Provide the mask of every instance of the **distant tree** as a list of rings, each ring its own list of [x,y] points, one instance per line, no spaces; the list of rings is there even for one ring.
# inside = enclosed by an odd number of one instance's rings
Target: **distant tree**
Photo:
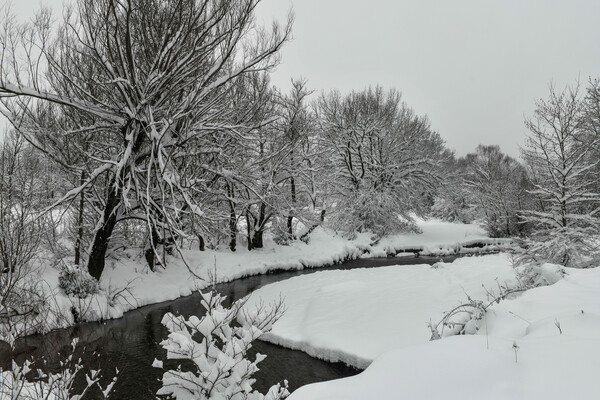
[[[437,133],[432,130],[426,117],[419,116],[401,101],[400,93],[394,90],[385,91],[380,86],[342,96],[337,91],[322,95],[318,103],[318,120],[322,131],[330,165],[328,174],[330,203],[335,205],[333,221],[337,226],[351,232],[369,230],[379,235],[396,231],[416,229],[409,212],[417,210],[426,192],[433,192],[442,177],[441,164],[447,156],[443,141]]]
[[[534,187],[532,191],[539,201],[539,209],[529,210],[525,215],[526,219],[537,226],[536,243],[532,245],[532,252],[557,263],[574,266],[584,264],[598,254],[597,236],[600,228],[600,193],[596,192],[600,178],[598,172],[599,158],[592,156],[599,153],[600,139],[597,124],[586,107],[594,103],[582,101],[578,86],[558,92],[551,86],[549,99],[536,102],[537,107],[532,118],[526,120],[526,125],[530,132],[523,155],[533,177]],[[593,96],[593,86],[588,93]]]
[[[469,199],[469,191],[465,188],[464,181],[467,162],[465,157],[457,158],[452,153],[444,165],[445,175],[444,184],[439,186],[434,194],[433,203],[430,210],[430,214],[434,217],[447,221],[454,222],[470,223],[476,219],[481,218],[480,210]]]
[[[529,184],[525,168],[515,159],[501,152],[500,147],[479,145],[474,153],[468,154],[465,158],[465,164],[463,182],[468,198],[472,205],[480,210],[480,217],[484,220],[488,233],[494,237],[517,235],[523,233],[524,225],[520,215],[530,204],[530,196],[527,192]]]
[[[586,94],[583,100],[584,135],[586,136],[588,141],[592,141],[596,138],[600,137],[600,79],[596,78],[597,79],[590,79]],[[594,164],[594,161],[600,159],[600,146],[596,146],[590,149],[587,163]],[[593,174],[600,176],[600,163],[596,163]],[[600,181],[597,181],[592,190],[596,193],[600,193]]]
[[[242,207],[242,212],[245,218],[248,249],[262,248],[264,243],[264,234],[274,218],[279,212],[282,202],[281,188],[277,183],[283,172],[283,162],[291,145],[282,141],[275,128],[276,114],[275,89],[271,86],[269,76],[265,74],[252,74],[243,79],[242,99],[247,105],[249,124],[250,128],[245,131],[245,145],[240,152],[242,157],[236,168],[237,182],[238,202]]]
[[[19,336],[24,336],[44,329],[45,321],[37,316],[46,314],[46,294],[42,289],[33,261],[42,249],[42,242],[47,232],[53,229],[47,216],[41,218],[40,211],[47,205],[46,190],[44,185],[43,162],[38,153],[13,131],[0,140],[0,324],[0,341],[9,342]]]

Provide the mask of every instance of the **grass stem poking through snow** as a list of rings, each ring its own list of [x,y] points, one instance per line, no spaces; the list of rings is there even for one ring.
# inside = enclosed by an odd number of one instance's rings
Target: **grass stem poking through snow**
[[[563,333],[561,327],[561,325],[557,318],[555,318],[555,325],[558,329],[561,335]]]

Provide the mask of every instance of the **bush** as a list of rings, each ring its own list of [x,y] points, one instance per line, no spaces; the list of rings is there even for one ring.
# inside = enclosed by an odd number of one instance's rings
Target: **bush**
[[[249,360],[246,356],[252,342],[264,333],[270,331],[273,323],[282,315],[284,305],[281,301],[272,307],[260,307],[252,313],[240,312],[245,300],[236,301],[229,309],[221,305],[225,298],[216,292],[201,293],[203,306],[208,311],[200,318],[192,316],[188,319],[168,313],[163,318],[162,322],[170,332],[167,339],[160,344],[167,350],[167,358],[181,360],[193,365],[190,370],[184,371],[179,367],[174,370],[168,370],[163,374],[162,387],[157,394],[180,400],[205,400],[209,399],[246,400],[279,400],[288,396],[287,383],[272,386],[266,395],[252,389],[252,376],[258,369],[257,364],[267,356],[257,354],[254,361]],[[153,366],[163,368],[162,361],[155,360]],[[234,324],[236,317],[240,313],[241,325]]]
[[[59,277],[59,287],[68,295],[73,295],[81,298],[85,298],[89,295],[97,293],[99,289],[98,281],[92,277],[89,273],[74,265],[66,265],[61,271]]]
[[[53,399],[58,400],[79,400],[83,398],[90,398],[86,394],[94,394],[94,399],[108,399],[117,380],[116,376],[104,386],[100,385],[102,370],[85,369],[81,362],[81,357],[74,357],[79,339],[73,339],[69,354],[60,363],[60,370],[55,373],[48,373],[37,367],[37,365],[44,366],[44,360],[32,361],[26,360],[20,365],[12,359],[12,368],[5,371],[0,370],[0,399],[38,400],[42,399],[47,400]]]

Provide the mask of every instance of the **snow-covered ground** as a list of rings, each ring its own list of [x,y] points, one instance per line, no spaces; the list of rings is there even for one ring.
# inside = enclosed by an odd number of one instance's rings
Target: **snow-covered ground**
[[[308,244],[298,241],[286,246],[276,245],[272,240],[267,240],[264,248],[251,251],[241,248],[234,252],[228,250],[184,251],[188,265],[195,275],[208,279],[215,274],[217,282],[224,282],[245,276],[265,273],[272,270],[313,268],[330,265],[348,259],[386,255],[390,246],[400,248],[414,248],[418,246],[433,250],[428,253],[445,254],[462,251],[469,252],[474,249],[462,248],[460,244],[468,244],[477,241],[500,244],[506,242],[501,239],[488,239],[481,228],[474,224],[456,224],[433,220],[428,221],[418,220],[423,234],[397,235],[391,238],[386,238],[371,247],[369,234],[360,234],[351,241],[326,229],[318,228],[312,233]],[[102,292],[83,300],[64,295],[58,288],[58,270],[47,263],[41,273],[48,286],[56,295],[55,308],[65,317],[52,319],[55,328],[72,323],[70,310],[73,306],[81,311],[84,320],[95,320],[121,317],[126,311],[149,304],[175,299],[207,286],[207,282],[196,279],[180,259],[170,258],[167,269],[149,273],[141,251],[128,253],[130,258],[123,257],[119,260],[108,260],[101,281]]]
[[[284,293],[288,311],[275,325],[267,339],[290,347],[302,349],[316,356],[364,367],[371,363],[365,371],[355,377],[304,386],[293,393],[290,400],[431,398],[460,399],[585,399],[600,398],[600,387],[597,383],[600,368],[600,268],[588,270],[567,269],[568,275],[554,285],[532,289],[510,300],[494,305],[475,336],[453,336],[430,342],[430,332],[425,323],[430,319],[437,322],[445,311],[466,298],[463,290],[474,298],[486,298],[482,283],[489,288],[495,287],[495,278],[509,281],[513,275],[509,260],[504,254],[459,259],[435,269],[425,265],[378,268],[374,270],[328,271],[294,278],[264,287],[252,294],[248,306],[260,298],[268,302]],[[516,362],[513,346],[518,345]]]
[[[370,249],[370,256],[382,256],[408,251],[418,250],[422,255],[440,255],[476,252],[484,250],[496,250],[498,245],[506,244],[511,241],[507,239],[490,238],[480,226],[475,224],[465,224],[444,222],[436,219],[424,220],[416,217],[417,224],[423,233],[392,235],[382,238],[377,245]],[[484,247],[470,247],[476,244]]]
[[[426,323],[430,320],[437,323],[443,316],[443,312],[465,300],[467,294],[473,298],[485,298],[485,289],[482,284],[491,290],[497,286],[496,277],[501,283],[514,281],[515,274],[505,254],[495,254],[479,257],[466,257],[458,259],[451,263],[438,263],[436,268],[424,264],[335,271],[324,271],[296,277],[260,288],[251,294],[247,307],[252,308],[260,300],[268,303],[284,297],[287,310],[283,317],[274,325],[272,331],[264,336],[265,340],[291,348],[302,350],[313,356],[330,361],[340,361],[364,369],[377,357],[392,348],[409,346],[427,342],[432,335]]]

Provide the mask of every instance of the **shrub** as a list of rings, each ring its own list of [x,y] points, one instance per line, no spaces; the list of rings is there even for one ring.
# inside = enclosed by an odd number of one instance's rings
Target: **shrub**
[[[584,268],[595,266],[600,262],[600,243],[597,230],[593,228],[578,228],[565,227],[561,228],[543,230],[538,232],[530,238],[523,240],[519,243],[522,249],[519,255],[519,260],[520,264],[530,263],[541,264],[545,262],[562,265],[567,267]]]
[[[0,399],[38,400],[42,399],[47,400],[53,399],[60,400],[79,400],[92,391],[95,399],[108,399],[117,380],[116,376],[103,387],[100,383],[103,374],[101,370],[88,370],[82,365],[80,357],[74,356],[78,342],[77,338],[72,341],[71,349],[64,360],[60,362],[61,369],[55,373],[49,373],[37,368],[37,364],[44,365],[44,359],[38,362],[27,360],[20,365],[12,359],[12,368],[5,371],[0,370]]]
[[[59,287],[68,295],[73,295],[83,299],[89,295],[97,293],[99,288],[98,281],[91,276],[88,272],[74,265],[66,265],[61,271],[59,277]]]
[[[288,396],[287,383],[272,386],[266,395],[252,389],[252,376],[258,369],[257,364],[267,356],[257,354],[254,362],[245,357],[254,340],[264,333],[270,331],[272,324],[283,314],[283,305],[281,301],[270,308],[262,306],[250,313],[240,311],[245,300],[237,301],[229,308],[223,307],[224,296],[214,292],[201,293],[203,306],[208,311],[200,318],[192,316],[188,319],[168,312],[163,318],[162,322],[170,332],[167,339],[160,344],[167,350],[167,359],[183,360],[193,366],[184,371],[179,367],[174,370],[168,370],[163,374],[162,387],[157,394],[170,396],[178,400],[226,400],[279,400]],[[158,368],[163,368],[162,361],[155,360],[153,365]],[[240,325],[233,323],[240,312]]]

